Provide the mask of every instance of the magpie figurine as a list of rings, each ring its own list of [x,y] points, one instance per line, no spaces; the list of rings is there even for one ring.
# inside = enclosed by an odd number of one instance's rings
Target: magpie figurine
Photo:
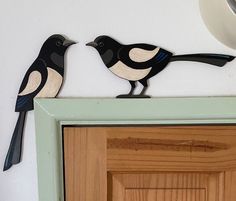
[[[61,87],[63,82],[64,70],[64,59],[65,53],[68,47],[76,42],[66,39],[64,36],[55,34],[49,37],[44,43],[36,59],[27,71],[24,77],[21,85],[19,91],[16,102],[15,111],[20,113],[15,127],[9,148],[5,161],[3,171],[8,170],[12,165],[20,162],[21,158],[21,152],[23,133],[25,118],[27,111],[34,110],[33,101],[34,97],[56,97]]]
[[[234,56],[218,54],[200,54],[176,55],[166,50],[161,48],[154,45],[139,43],[141,44],[135,44],[125,45],[121,44],[112,38],[108,36],[99,36],[92,42],[86,44],[87,46],[91,46],[95,48],[99,53],[104,63],[109,70],[117,76],[124,79],[128,80],[131,86],[130,93],[117,96],[119,98],[149,98],[149,96],[145,95],[148,85],[148,80],[152,77],[156,75],[164,69],[170,62],[177,61],[190,61],[206,63],[220,67],[224,66],[228,62],[232,61],[235,57]],[[134,90],[136,86],[136,82],[140,82],[143,86],[142,92],[138,95],[133,95]]]

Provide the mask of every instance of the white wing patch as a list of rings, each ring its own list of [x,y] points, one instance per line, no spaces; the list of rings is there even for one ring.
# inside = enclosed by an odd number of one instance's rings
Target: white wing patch
[[[120,61],[118,61],[115,65],[108,69],[111,71],[111,72],[120,77],[124,79],[132,81],[136,81],[141,79],[147,76],[151,70],[152,69],[151,67],[146,69],[134,69],[129,67]]]
[[[145,62],[151,59],[158,53],[160,48],[154,48],[156,49],[149,51],[151,50],[146,50],[139,48],[134,48],[129,51],[129,55],[130,59],[136,62]]]
[[[56,71],[54,69],[47,67],[48,75],[47,80],[44,86],[40,92],[35,96],[38,97],[47,97],[51,98],[56,96],[58,93],[61,87],[63,79],[61,75]]]
[[[20,93],[17,95],[21,96],[29,94],[35,91],[40,85],[42,79],[41,76],[40,72],[36,71],[33,71],[29,76],[27,84],[24,90]]]

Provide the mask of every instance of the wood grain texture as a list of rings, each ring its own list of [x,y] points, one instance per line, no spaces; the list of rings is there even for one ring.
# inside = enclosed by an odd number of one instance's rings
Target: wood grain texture
[[[225,174],[225,178],[224,176],[225,181],[225,185],[222,188],[224,189],[225,201],[235,201],[236,199],[236,171],[234,170],[230,171],[226,171]]]
[[[103,130],[94,128],[64,128],[64,145],[65,179],[66,201],[105,201],[107,196],[106,191],[107,182],[106,159],[106,139]]]
[[[226,144],[217,142],[213,142],[198,140],[177,140],[167,139],[169,140],[163,139],[154,139],[134,138],[129,137],[131,138],[121,139],[116,138],[108,139],[108,144],[107,148],[110,149],[122,149],[137,150],[135,151],[142,150],[159,150],[174,151],[178,151],[209,152],[215,152],[217,151],[229,149]]]
[[[125,191],[125,200],[134,201],[206,201],[206,193],[204,189],[178,189],[172,190],[168,189],[164,190],[165,189],[161,189],[155,190],[157,189],[152,189],[148,190],[144,189],[138,190],[130,189]],[[211,200],[214,201],[216,200]]]
[[[108,162],[107,166],[109,171],[173,171],[220,171],[236,169],[236,143],[235,126],[164,126],[162,127],[152,127],[106,128],[106,130],[108,141]]]

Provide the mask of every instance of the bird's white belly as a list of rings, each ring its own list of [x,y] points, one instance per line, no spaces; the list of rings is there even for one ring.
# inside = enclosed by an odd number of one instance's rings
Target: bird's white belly
[[[44,86],[41,90],[36,96],[37,97],[55,97],[58,93],[61,87],[63,79],[61,75],[58,72],[51,68],[47,68],[48,74],[47,80]]]
[[[147,76],[151,70],[152,68],[150,67],[146,69],[135,69],[131,68],[120,61],[118,61],[115,65],[109,68],[110,71],[116,75],[122,78],[127,80],[134,81],[140,80]]]

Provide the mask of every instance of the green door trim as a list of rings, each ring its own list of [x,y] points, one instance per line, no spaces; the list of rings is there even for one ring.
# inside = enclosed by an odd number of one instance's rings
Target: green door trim
[[[92,125],[153,125],[188,124],[236,124],[236,97],[200,97],[186,98],[163,98],[141,99],[114,99],[110,98],[100,99],[91,98],[69,99],[35,99],[36,144],[37,148],[38,177],[39,201],[64,201],[63,163],[62,136],[62,125],[69,125],[87,126]]]

